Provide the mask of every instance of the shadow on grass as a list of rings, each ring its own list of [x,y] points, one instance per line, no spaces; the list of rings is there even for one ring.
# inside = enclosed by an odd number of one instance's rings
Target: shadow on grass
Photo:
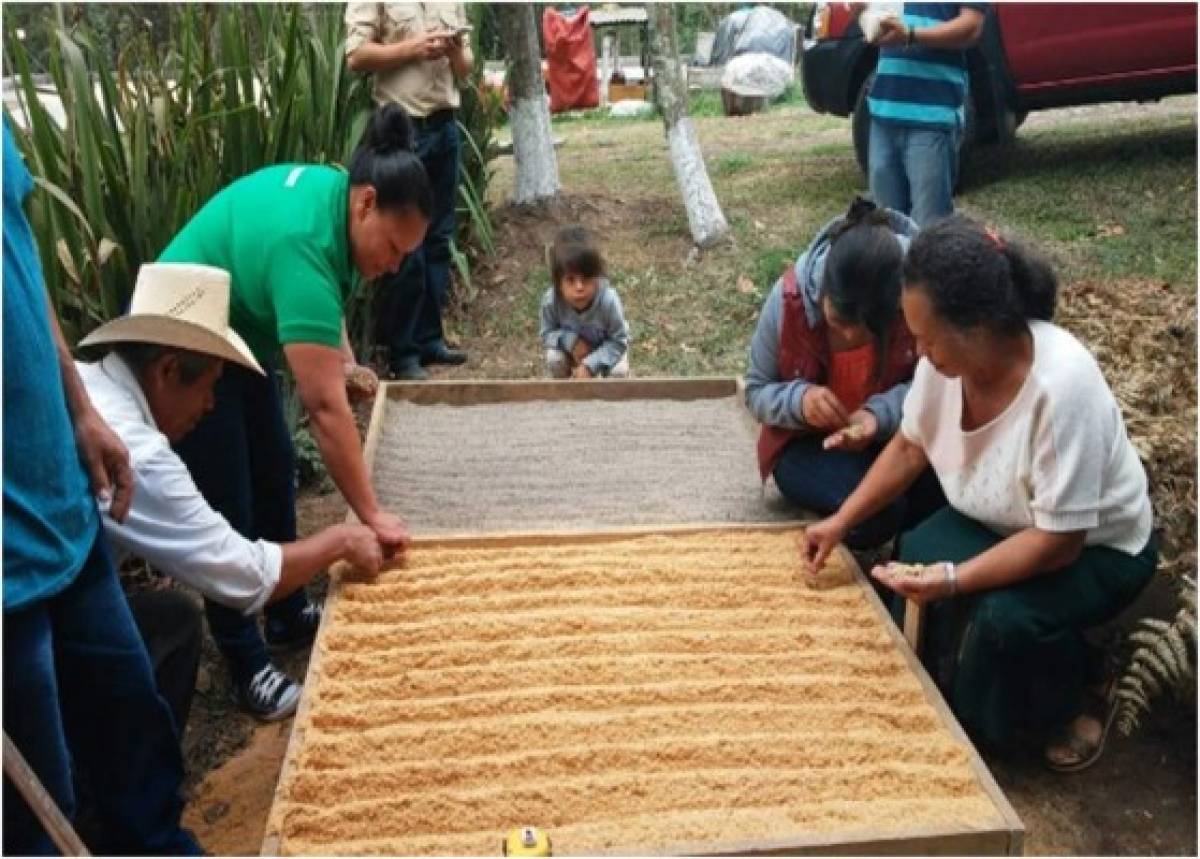
[[[1077,176],[1157,159],[1179,166],[1196,163],[1197,130],[1194,117],[1190,123],[1177,122],[1171,125],[1147,125],[1122,122],[1113,127],[1085,126],[1043,131],[1023,137],[1019,132],[1015,143],[1005,146],[981,146],[970,155],[964,169],[963,191],[978,191],[1014,177],[1027,178],[1041,176]]]

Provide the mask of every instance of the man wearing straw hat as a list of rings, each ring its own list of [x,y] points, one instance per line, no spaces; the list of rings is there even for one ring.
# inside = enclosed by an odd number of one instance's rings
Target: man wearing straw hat
[[[80,343],[80,347],[110,346],[109,354],[97,363],[77,365],[92,402],[129,449],[135,497],[123,522],[104,516],[104,528],[117,554],[140,556],[162,572],[199,590],[206,597],[251,617],[268,603],[296,591],[332,562],[344,559],[365,572],[376,573],[382,564],[382,549],[372,529],[361,525],[334,525],[306,539],[284,544],[245,538],[205,501],[184,463],[170,445],[182,439],[214,405],[213,386],[228,361],[262,375],[263,371],[243,339],[228,326],[230,276],[224,270],[204,265],[159,263],[141,266],[129,313],[96,329]],[[295,710],[300,690],[267,665],[250,683],[251,693],[262,699],[259,709],[268,719],[283,718]]]

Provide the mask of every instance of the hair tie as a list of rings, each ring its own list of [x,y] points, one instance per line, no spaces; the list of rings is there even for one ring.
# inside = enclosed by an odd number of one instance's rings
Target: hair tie
[[[1002,254],[1006,252],[1007,248],[1006,244],[1003,239],[995,228],[987,225],[984,229],[985,233],[992,244],[997,251]]]

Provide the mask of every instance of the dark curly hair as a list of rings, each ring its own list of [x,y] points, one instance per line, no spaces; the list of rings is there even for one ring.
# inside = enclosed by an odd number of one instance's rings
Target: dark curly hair
[[[1020,332],[1030,319],[1051,320],[1055,310],[1058,284],[1053,270],[1042,258],[976,221],[963,215],[953,215],[936,222],[921,231],[911,244],[904,262],[905,287],[925,291],[935,314],[958,330],[982,328],[1005,334]]]
[[[888,213],[867,199],[856,197],[841,222],[830,231],[831,245],[827,255],[821,285],[821,295],[828,299],[838,317],[850,324],[865,326],[871,334],[875,347],[875,380],[880,378],[886,365],[892,328],[899,309],[903,251],[892,230]]]

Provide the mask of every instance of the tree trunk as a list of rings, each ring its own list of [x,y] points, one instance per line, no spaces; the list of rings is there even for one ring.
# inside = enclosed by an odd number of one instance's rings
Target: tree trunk
[[[551,200],[557,196],[560,190],[556,156],[553,145],[549,113],[542,76],[537,27],[531,3],[503,3],[493,6],[508,59],[507,84],[511,100],[509,115],[512,131],[516,170],[514,200],[518,204],[534,203]]]
[[[674,4],[659,3],[649,6],[650,44],[658,104],[662,111],[673,168],[684,202],[693,243],[701,247],[711,246],[728,235],[729,229],[709,179],[694,126],[687,116],[687,89],[681,74],[674,15]]]

